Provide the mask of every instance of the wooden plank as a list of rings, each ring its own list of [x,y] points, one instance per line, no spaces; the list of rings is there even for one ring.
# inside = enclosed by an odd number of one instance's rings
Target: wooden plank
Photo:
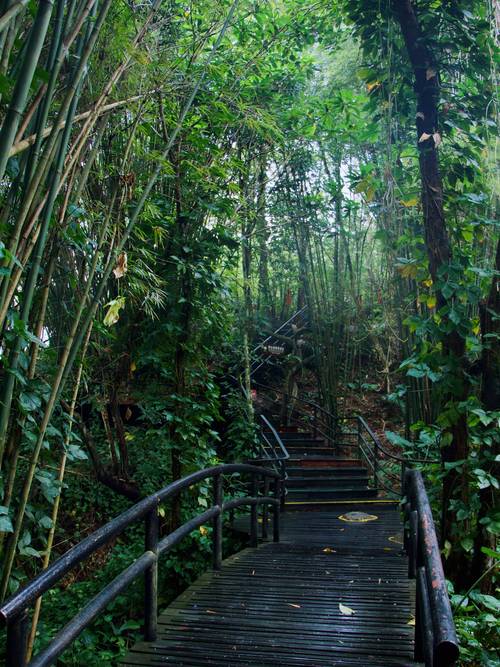
[[[137,644],[121,663],[124,667],[154,665],[242,667],[289,665],[299,667],[409,667],[413,662],[413,594],[412,583],[407,580],[407,562],[401,551],[401,545],[390,538],[400,539],[401,527],[398,511],[390,504],[340,505],[338,511],[285,513],[282,544],[264,543],[257,549],[246,549],[223,562],[222,571],[206,573],[172,603],[160,617],[157,642]],[[354,509],[376,515],[378,520],[367,523],[347,524],[338,517]],[[346,615],[346,608],[354,612]]]

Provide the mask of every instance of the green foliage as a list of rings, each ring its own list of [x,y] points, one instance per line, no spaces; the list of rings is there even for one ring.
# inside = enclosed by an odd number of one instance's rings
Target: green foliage
[[[368,394],[385,390],[398,418],[406,420],[410,437],[388,432],[390,443],[409,456],[437,461],[452,444],[453,426],[466,419],[469,457],[425,466],[438,506],[440,488],[452,474],[461,476],[449,509],[456,520],[445,555],[463,552],[472,563],[478,527],[494,539],[499,531],[499,513],[484,505],[484,496],[498,492],[498,410],[486,408],[481,384],[485,356],[499,345],[499,333],[484,330],[485,302],[497,273],[492,267],[498,231],[497,104],[494,88],[494,35],[485,3],[418,1],[419,18],[441,78],[440,160],[444,189],[444,205],[452,257],[433,282],[429,274],[428,239],[422,227],[412,72],[390,1],[310,2],[300,0],[241,3],[209,65],[207,58],[230,6],[225,0],[175,3],[144,4],[112,2],[79,82],[74,79],[80,52],[96,23],[96,14],[84,20],[77,38],[67,46],[68,34],[86,3],[77,3],[58,40],[54,14],[27,92],[27,106],[14,114],[23,124],[0,184],[1,407],[0,434],[2,443],[0,529],[4,534],[3,557],[14,547],[12,570],[4,569],[11,592],[38,572],[55,527],[55,556],[129,505],[129,501],[96,480],[109,476],[142,496],[164,486],[176,476],[219,462],[248,459],[255,451],[256,429],[241,391],[247,348],[307,300],[312,330],[303,335],[303,348],[287,352],[288,382],[300,385],[314,379],[328,407],[335,409],[339,385]],[[37,647],[46,643],[60,625],[140,551],[143,537],[133,530],[67,582],[44,598]],[[111,605],[101,620],[84,633],[60,664],[113,664],[138,634],[139,585]],[[491,660],[493,601],[475,590],[459,608],[459,628],[470,663]],[[197,532],[164,560],[162,600],[165,604],[204,569],[208,557],[210,529]],[[14,22],[3,47],[0,85],[3,124],[19,77],[37,7],[32,1]],[[198,485],[183,499],[182,519],[210,503],[208,485]],[[131,230],[128,226],[157,166],[160,172]],[[461,359],[449,353],[447,342],[454,334],[466,347]],[[67,121],[68,152],[56,132],[50,128]],[[201,85],[183,119],[182,109],[198,81]],[[63,112],[71,97],[78,121]],[[243,492],[240,479],[227,480],[233,492]],[[9,158],[12,146],[0,145],[0,159]],[[62,47],[60,68],[50,59]],[[112,106],[99,115],[100,98]],[[119,259],[114,254],[131,231]],[[32,141],[44,135],[41,153]],[[57,191],[53,203],[46,202],[53,185]],[[52,519],[57,498],[61,500],[59,515]],[[178,130],[169,152],[164,148]]]

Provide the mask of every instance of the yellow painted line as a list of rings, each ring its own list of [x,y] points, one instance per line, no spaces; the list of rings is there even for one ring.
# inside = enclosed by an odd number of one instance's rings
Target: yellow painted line
[[[337,518],[345,522],[356,523],[364,523],[376,520],[378,520],[379,517],[375,515],[356,512],[349,512],[346,514],[341,515]],[[352,515],[358,515],[357,517],[353,517]],[[363,517],[359,517],[360,514]]]

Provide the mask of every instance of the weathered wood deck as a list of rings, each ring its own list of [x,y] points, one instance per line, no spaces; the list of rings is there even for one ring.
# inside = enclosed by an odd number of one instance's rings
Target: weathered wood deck
[[[135,665],[163,665],[276,666],[280,665],[320,667],[345,666],[381,667],[413,665],[412,582],[407,580],[407,560],[401,553],[401,522],[395,505],[376,502],[368,503],[340,503],[328,511],[285,512],[283,519],[282,543],[264,543],[257,549],[247,549],[224,561],[222,570],[205,574],[171,604],[159,619],[159,636],[157,642],[137,644],[121,664],[128,667]],[[337,517],[353,510],[377,515],[377,520],[365,523],[345,523]]]

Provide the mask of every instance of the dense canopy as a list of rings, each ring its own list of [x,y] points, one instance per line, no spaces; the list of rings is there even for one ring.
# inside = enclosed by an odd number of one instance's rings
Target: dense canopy
[[[423,466],[431,491],[465,665],[494,665],[499,605],[496,586],[500,513],[497,507],[500,428],[500,283],[497,62],[500,9],[494,0],[211,0],[2,0],[0,10],[0,433],[0,597],[4,599],[73,544],[135,501],[171,481],[214,462],[244,461],[254,453],[256,397],[251,373],[258,343],[306,305],[307,323],[300,341],[283,336],[283,356],[260,381],[318,403],[336,416],[352,410],[369,415],[380,438],[394,451],[430,462]],[[141,549],[142,535],[132,533],[88,563],[69,583],[78,593],[65,605],[58,588],[39,604],[32,622],[30,645],[42,646],[88,595]],[[107,626],[92,625],[60,661],[64,665],[113,664],[134,640],[140,622],[130,618],[130,600],[117,599],[106,613]],[[208,535],[201,529],[169,556],[162,595],[167,602],[202,570]],[[207,501],[208,488],[201,486],[181,503],[175,502],[162,519],[171,527]]]

